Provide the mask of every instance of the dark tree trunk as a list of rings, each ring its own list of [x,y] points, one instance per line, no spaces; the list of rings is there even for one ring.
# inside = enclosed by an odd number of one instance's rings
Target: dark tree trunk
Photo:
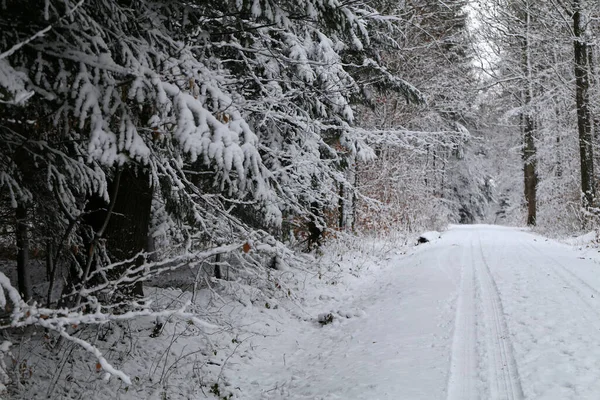
[[[339,190],[338,197],[339,195],[338,206],[338,226],[341,231],[345,230],[346,226],[345,197],[344,183],[340,183],[339,186]]]
[[[594,174],[592,138],[592,119],[590,111],[589,92],[590,81],[588,63],[588,47],[585,36],[585,25],[582,20],[580,0],[573,0],[573,20],[575,72],[577,119],[579,142],[580,158],[581,180],[581,189],[583,196],[583,204],[584,208],[588,209],[594,205],[595,199]]]
[[[357,192],[359,188],[359,161],[355,156],[354,161],[354,189],[352,197],[352,232],[356,233],[357,226],[358,210],[358,199]]]
[[[148,173],[140,168],[137,173],[132,165],[125,167],[121,175],[118,191],[110,219],[103,236],[106,240],[106,246],[112,262],[121,261],[132,258],[141,251],[145,251],[147,247],[152,203],[152,189],[150,185]],[[141,281],[130,287],[124,288],[124,294],[128,295],[143,296],[143,289]],[[126,265],[112,273],[110,278],[115,278],[125,272],[127,268],[142,265],[146,258],[139,256],[133,265]]]
[[[524,167],[524,181],[525,197],[527,205],[527,225],[532,226],[536,225],[537,193],[537,181],[538,181],[536,169],[536,150],[534,138],[534,123],[531,115],[524,115],[524,147],[523,151]]]
[[[32,286],[31,277],[29,269],[29,249],[28,224],[28,216],[27,209],[24,205],[19,205],[16,210],[16,234],[18,287],[23,300],[28,301],[32,298]]]
[[[426,155],[425,166],[424,183],[425,187],[428,187],[429,182],[428,180],[428,176],[429,170],[428,172],[429,164],[430,146],[428,143],[426,146]]]
[[[594,154],[593,165],[597,165],[599,158],[599,154],[597,150],[597,147],[599,143],[600,135],[600,118],[598,112],[598,103],[591,100],[589,100],[589,112],[591,123],[591,131],[592,143]],[[589,90],[593,93],[598,91],[598,72],[595,66],[596,64],[594,57],[594,46],[587,46],[588,54],[588,74],[590,82],[589,83]],[[597,184],[594,180],[594,190],[597,190]]]
[[[532,226],[536,225],[537,206],[537,182],[538,184],[535,139],[535,124],[532,112],[532,97],[533,97],[531,60],[529,54],[531,44],[530,43],[529,32],[531,21],[531,15],[527,9],[526,20],[526,31],[522,46],[522,58],[523,67],[527,81],[523,93],[523,103],[524,111],[521,115],[521,125],[523,133],[523,160],[524,182],[524,195],[527,206],[527,225]]]

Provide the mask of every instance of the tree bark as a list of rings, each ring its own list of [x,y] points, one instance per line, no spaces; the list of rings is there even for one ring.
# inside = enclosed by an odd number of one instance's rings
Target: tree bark
[[[145,251],[147,247],[152,203],[152,190],[150,186],[148,172],[140,170],[136,172],[133,166],[129,165],[124,167],[120,180],[118,192],[112,213],[104,235],[107,249],[112,261],[121,261],[132,258],[141,251]],[[143,296],[143,288],[140,281],[122,290],[125,295]],[[145,261],[145,257],[138,257],[133,265],[126,265],[110,274],[113,279],[122,274],[129,268],[142,265]]]
[[[521,115],[521,123],[523,134],[523,160],[524,182],[524,195],[527,206],[527,225],[532,226],[536,225],[537,210],[537,182],[538,184],[537,170],[535,138],[535,124],[532,112],[532,100],[533,96],[532,81],[532,72],[530,56],[530,44],[529,31],[531,23],[531,16],[528,8],[526,11],[526,30],[522,48],[523,66],[525,70],[526,81],[525,88],[523,92],[523,103],[524,111]]]
[[[32,297],[32,283],[29,268],[29,236],[27,221],[28,223],[28,217],[27,208],[22,205],[18,205],[16,212],[16,230],[17,258],[17,263],[18,285],[19,291],[24,301],[29,301]]]
[[[344,231],[346,227],[346,214],[345,210],[346,206],[344,184],[340,182],[339,186],[339,190],[338,197],[339,195],[338,204],[338,227],[340,231]]]
[[[354,190],[352,196],[352,205],[351,203],[352,211],[352,215],[351,228],[353,233],[357,233],[358,206],[358,199],[357,192],[359,189],[359,161],[355,155],[353,163],[354,169]]]
[[[531,115],[525,115],[523,119],[524,121],[523,127],[524,129],[524,147],[523,151],[524,169],[524,181],[525,197],[527,205],[527,226],[536,226],[537,208],[537,187],[538,179],[536,170],[537,165],[536,160],[536,149],[534,139],[535,125]]]
[[[581,0],[573,0],[573,20],[575,72],[576,98],[578,133],[580,155],[581,189],[583,197],[583,208],[588,209],[594,206],[595,200],[594,173],[593,157],[592,134],[592,119],[590,111],[589,91],[590,81],[588,62],[588,47],[585,36],[585,24],[582,20],[581,5]]]

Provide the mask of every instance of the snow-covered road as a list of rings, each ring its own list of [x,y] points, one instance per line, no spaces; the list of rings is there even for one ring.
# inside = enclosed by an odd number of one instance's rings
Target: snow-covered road
[[[393,265],[353,288],[343,299],[349,310],[362,310],[360,318],[352,318],[322,327],[301,325],[282,327],[282,338],[264,349],[263,356],[237,369],[240,374],[250,374],[256,391],[246,392],[248,398],[291,399],[392,399],[396,400],[433,399],[463,400],[476,399],[600,399],[600,265],[597,259],[571,247],[518,229],[478,225],[451,227],[439,240],[419,246],[409,254],[393,259]]]

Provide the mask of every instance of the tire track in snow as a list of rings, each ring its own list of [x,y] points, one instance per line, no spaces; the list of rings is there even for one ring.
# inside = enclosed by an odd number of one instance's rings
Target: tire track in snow
[[[591,301],[591,298],[596,298],[600,299],[600,292],[595,288],[586,282],[558,261],[555,258],[544,253],[532,244],[526,243],[527,247],[532,251],[551,262],[551,264],[546,264],[549,270],[553,271],[557,277],[565,283],[597,316],[600,316],[600,310],[597,303]],[[585,293],[590,295],[583,294]]]
[[[447,400],[473,400],[479,398],[476,384],[478,380],[477,375],[476,324],[475,289],[475,269],[471,250],[468,262],[465,262],[464,252],[462,257],[461,280],[456,309],[455,324],[452,347],[450,371],[447,393]]]
[[[525,296],[513,303],[518,339],[518,349],[520,372],[526,377],[524,390],[529,398],[591,399],[598,398],[598,376],[599,342],[597,333],[600,329],[600,313],[594,288],[577,276],[575,272],[568,271],[569,261],[575,267],[586,262],[578,260],[573,264],[578,254],[558,253],[557,248],[540,243],[532,243],[525,237],[515,243],[514,255],[510,260],[514,265],[523,270],[523,279],[517,283],[516,292]],[[562,263],[556,258],[565,257]]]
[[[523,391],[514,355],[509,331],[504,317],[504,313],[499,293],[483,251],[481,238],[478,234],[479,260],[474,257],[475,274],[481,291],[481,305],[484,314],[486,329],[485,339],[487,347],[490,392],[487,398],[495,400],[519,400],[524,398]]]
[[[552,277],[556,278],[561,285],[563,289],[569,289],[569,292],[560,291],[561,297],[573,305],[574,309],[580,309],[577,307],[580,300],[587,307],[588,313],[581,309],[581,317],[597,331],[600,331],[600,325],[599,321],[600,313],[599,304],[591,299],[600,298],[600,292],[579,277],[562,264],[550,256],[542,252],[531,244],[527,243],[521,247],[531,255],[539,256],[550,261],[550,263],[532,263],[531,265],[550,276],[547,272],[553,272]],[[570,293],[575,296],[569,296]]]

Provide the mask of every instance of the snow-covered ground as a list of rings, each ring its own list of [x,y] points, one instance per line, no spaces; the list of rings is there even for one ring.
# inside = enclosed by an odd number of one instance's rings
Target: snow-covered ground
[[[458,400],[481,399],[600,399],[600,266],[598,257],[520,229],[478,225],[473,226],[453,226],[436,241],[418,246],[405,255],[395,256],[380,267],[367,270],[362,279],[345,283],[345,289],[335,288],[332,301],[340,310],[333,308],[333,323],[325,325],[281,316],[276,337],[252,337],[253,357],[236,364],[227,372],[240,399],[441,399]]]
[[[523,229],[476,225],[452,227],[430,242],[414,246],[416,238],[402,244],[355,238],[328,246],[319,261],[303,271],[279,271],[271,277],[277,290],[270,292],[236,282],[214,281],[213,292],[205,290],[194,306],[210,326],[179,318],[159,322],[165,325],[157,331],[157,321],[146,319],[86,333],[105,353],[108,359],[133,379],[130,387],[96,369],[94,360],[74,346],[63,348],[63,356],[40,349],[52,343],[31,341],[13,350],[15,368],[20,368],[23,388],[20,398],[171,399],[199,399],[384,400],[556,399],[600,399],[600,256],[593,246],[575,246],[547,239]],[[177,289],[155,289],[157,301],[187,302],[191,293]],[[51,355],[36,358],[34,353]]]

